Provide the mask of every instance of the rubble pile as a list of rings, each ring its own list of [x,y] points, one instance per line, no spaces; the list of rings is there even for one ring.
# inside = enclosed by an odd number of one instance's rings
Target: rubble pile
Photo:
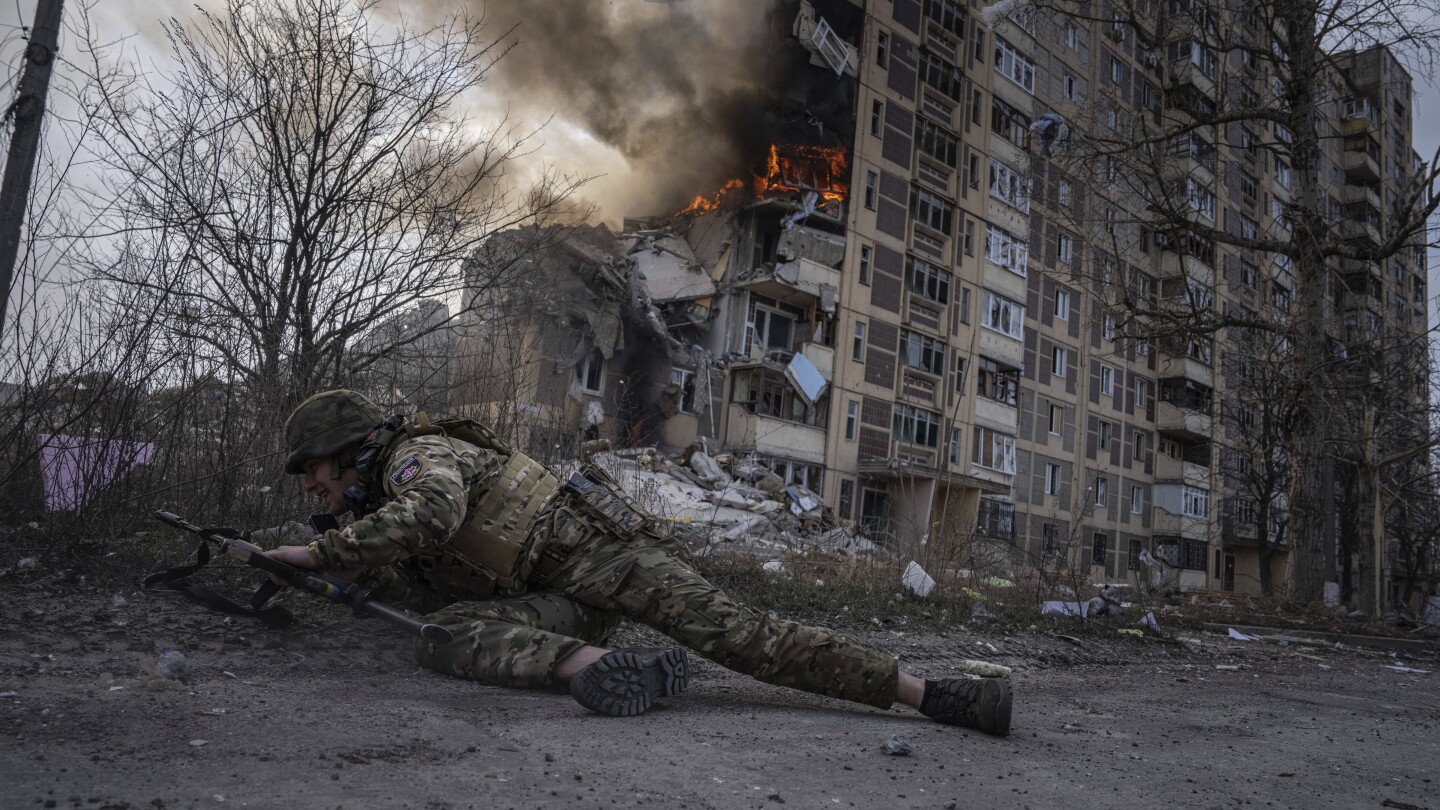
[[[720,544],[771,558],[782,552],[827,554],[842,557],[876,553],[877,546],[846,521],[839,521],[816,493],[798,484],[789,484],[763,465],[732,453],[710,454],[696,444],[672,459],[652,447],[598,452],[591,460],[611,475],[637,502],[676,529],[701,554]]]

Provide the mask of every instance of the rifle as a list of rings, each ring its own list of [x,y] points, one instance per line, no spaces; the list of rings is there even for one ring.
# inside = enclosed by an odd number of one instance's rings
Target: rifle
[[[199,527],[169,512],[157,511],[155,517],[168,525],[198,535],[201,539],[197,554],[198,562],[147,577],[143,585],[147,588],[156,583],[162,583],[188,594],[203,604],[228,612],[255,615],[272,626],[285,626],[291,619],[282,608],[264,605],[280,588],[268,580],[253,596],[248,610],[185,579],[209,561],[211,543],[220,552],[278,577],[290,585],[351,607],[357,616],[373,616],[390,622],[432,644],[444,644],[452,641],[452,633],[443,626],[427,622],[417,615],[391,607],[371,597],[368,590],[353,582],[348,582],[314,571],[298,568],[266,556],[263,549],[249,542],[233,529]]]

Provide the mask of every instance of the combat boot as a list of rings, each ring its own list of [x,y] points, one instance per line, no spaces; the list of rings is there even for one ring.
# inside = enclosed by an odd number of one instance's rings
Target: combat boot
[[[570,693],[583,707],[602,714],[625,717],[637,715],[648,710],[656,698],[676,696],[688,686],[688,664],[685,649],[678,647],[665,648],[633,648],[610,651],[571,678]]]
[[[920,709],[923,714],[942,723],[965,726],[998,736],[1008,736],[1011,720],[1012,696],[1008,680],[1001,678],[956,678],[939,680],[927,680]]]

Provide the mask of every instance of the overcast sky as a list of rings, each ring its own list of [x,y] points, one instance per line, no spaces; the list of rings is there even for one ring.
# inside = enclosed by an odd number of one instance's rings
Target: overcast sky
[[[736,17],[732,5],[720,2],[691,4],[684,20],[676,20],[667,4],[637,0],[600,5],[598,0],[547,0],[544,6],[511,0],[490,0],[489,10],[497,18],[508,14],[532,17],[529,32],[522,32],[520,47],[532,50],[511,60],[519,66],[539,60],[545,65],[565,58],[566,42],[605,42],[616,80],[629,84],[659,73],[654,55],[641,53],[648,40],[661,35],[690,36],[685,59],[668,69],[697,71],[682,82],[687,91],[701,90],[683,101],[703,109],[706,89],[718,96],[733,94],[737,85],[717,83],[718,64],[747,65],[746,40],[758,39],[753,13]],[[555,117],[545,132],[540,156],[562,170],[604,175],[587,188],[587,198],[605,210],[605,220],[616,225],[622,215],[655,213],[639,209],[656,195],[658,174],[672,175],[671,187],[702,183],[693,176],[695,164],[721,146],[698,140],[714,127],[691,124],[694,133],[665,145],[671,152],[691,146],[692,157],[680,160],[649,143],[632,149],[623,137],[596,137],[594,122],[573,111],[584,105],[563,103],[563,93],[585,92],[585,74],[563,68],[554,71],[563,81],[537,85],[535,77],[547,71],[523,71],[523,82],[503,77],[472,99],[476,116],[491,116],[507,111],[537,125],[553,110]],[[154,20],[162,15],[193,16],[195,0],[102,0],[93,11],[98,30],[115,39],[126,38],[124,49],[148,64],[163,46]],[[35,0],[0,0],[0,102],[9,105],[25,44],[18,24],[32,19]],[[1413,143],[1424,159],[1431,159],[1440,143],[1440,93],[1431,77],[1416,76],[1416,124]],[[616,104],[635,103],[641,132],[652,132],[665,121],[633,100],[639,91],[616,98]],[[411,10],[454,8],[449,2],[397,2],[390,7]],[[1436,292],[1440,290],[1440,255],[1431,255],[1432,314]],[[586,32],[576,31],[566,23],[578,13],[588,16]],[[697,116],[693,108],[688,115],[671,115],[675,129]],[[67,21],[78,18],[80,2],[73,0],[66,6]],[[74,36],[62,34],[65,53],[74,54]],[[651,97],[672,87],[662,85]],[[213,0],[203,0],[202,5],[219,5]],[[594,67],[585,73],[606,73]],[[535,14],[540,7],[552,13]],[[517,92],[507,92],[507,81]],[[699,187],[688,193],[709,191]]]

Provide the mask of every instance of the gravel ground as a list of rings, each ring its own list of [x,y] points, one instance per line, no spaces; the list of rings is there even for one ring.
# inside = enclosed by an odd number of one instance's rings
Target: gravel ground
[[[700,661],[689,693],[637,718],[622,721],[589,714],[564,695],[500,689],[441,677],[415,667],[408,641],[375,622],[357,622],[338,609],[304,603],[301,624],[282,632],[201,610],[170,595],[103,592],[90,586],[0,583],[0,736],[0,808],[533,808],[644,806],[694,808],[1056,808],[1440,808],[1440,673],[1402,672],[1388,666],[1440,671],[1433,656],[1240,641],[1205,633],[1141,639],[1098,628],[1067,641],[1051,626],[1013,631],[977,624],[945,631],[866,627],[850,630],[924,675],[952,674],[966,657],[1013,665],[1017,699],[1012,736],[1002,739],[932,723],[909,709],[875,710],[759,684]],[[185,654],[189,672],[184,684],[150,678],[145,667],[167,646]],[[888,756],[881,747],[894,736],[910,742],[910,755]],[[646,628],[625,627],[620,643],[655,640]]]

